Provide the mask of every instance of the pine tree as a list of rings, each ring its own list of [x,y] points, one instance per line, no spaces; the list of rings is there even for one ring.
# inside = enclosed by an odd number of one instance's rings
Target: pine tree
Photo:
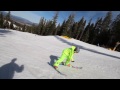
[[[81,29],[82,31],[80,35],[79,39],[80,41],[82,37],[84,32],[84,28],[86,23],[86,20],[85,20],[82,25],[81,27],[83,27]]]
[[[26,30],[26,25],[24,24],[22,28],[22,31],[25,32]]]
[[[109,44],[112,48],[113,47],[115,46],[117,42],[120,42],[120,14],[118,14],[114,21],[113,21],[111,25],[111,29],[110,34],[111,36],[109,40]]]
[[[37,30],[35,24],[32,24],[31,31],[31,33],[36,34],[37,34],[38,31]]]
[[[26,32],[32,33],[31,32],[31,26],[26,26]]]
[[[6,28],[9,28],[9,24],[7,20],[5,24]]]
[[[82,41],[87,42],[88,42],[89,38],[89,30],[87,29],[85,29],[85,32],[83,36]]]
[[[66,21],[64,20],[60,28],[60,31],[58,31],[58,35],[60,35],[60,36],[64,34],[65,29],[65,25]]]
[[[111,11],[107,13],[105,18],[104,18],[102,23],[100,32],[99,37],[99,41],[100,45],[102,45],[106,46],[109,40],[109,33],[108,32],[110,24],[112,20],[112,12]]]
[[[93,31],[94,27],[94,23],[92,23],[89,28],[89,36],[88,43],[90,43],[91,44],[94,38],[94,29]]]
[[[10,11],[9,11],[6,16],[6,20],[8,21],[12,20],[10,18]]]
[[[50,29],[51,30],[50,28],[52,24],[52,21],[50,20],[49,19],[46,23],[45,27],[45,31],[44,35],[50,35],[50,31],[51,33]]]
[[[76,22],[73,24],[72,31],[72,38],[75,38],[77,33],[78,22]]]
[[[105,15],[107,16],[103,19],[102,26],[102,31],[105,30],[105,31],[109,30],[109,27],[112,20],[112,12],[110,11]]]
[[[70,14],[67,21],[66,22],[64,28],[63,35],[70,37],[71,37],[71,29],[74,22],[74,17],[75,15],[74,14]]]
[[[78,20],[78,25],[76,35],[76,39],[80,39],[79,38],[81,34],[83,29],[84,18],[83,16],[79,22]]]
[[[22,28],[18,27],[18,31],[21,31],[21,29]]]
[[[29,26],[26,25],[26,32],[29,32]]]
[[[44,30],[46,21],[45,20],[43,16],[40,20],[40,21],[37,27],[37,32],[38,30],[37,34],[39,35],[43,35]]]
[[[90,19],[88,25],[85,27],[82,39],[82,41],[87,42],[88,42],[89,38],[89,31],[92,19]]]
[[[52,33],[50,34],[55,35],[56,27],[56,25],[58,17],[59,12],[57,11],[55,14],[54,18],[53,16],[53,22]]]
[[[102,25],[101,27],[102,23],[102,20],[103,22],[102,18],[103,17],[99,18],[98,19],[95,24],[94,29],[94,35],[93,39],[91,43],[95,45],[98,45],[99,43],[99,38],[100,32]]]
[[[45,31],[46,21],[45,19],[42,25],[42,27],[41,30],[42,28],[41,35],[44,35]]]
[[[58,33],[60,30],[60,23],[59,23],[55,31],[55,35],[58,35]]]
[[[48,31],[49,35],[55,35],[55,32],[57,20],[59,12],[57,11],[55,14],[55,16],[53,16],[52,23],[49,28],[51,30]]]
[[[3,19],[3,15],[1,11],[0,18],[0,28],[3,28],[3,24],[4,20]]]
[[[11,21],[10,25],[10,29],[14,29],[13,25],[13,21]]]

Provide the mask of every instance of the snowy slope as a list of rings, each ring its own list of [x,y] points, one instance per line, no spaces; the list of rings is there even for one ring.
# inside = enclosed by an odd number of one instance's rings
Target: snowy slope
[[[4,30],[5,29],[0,29],[0,78],[4,78],[21,79],[112,79],[116,79],[120,78],[120,52],[110,51],[106,49],[92,45],[73,39],[66,39],[62,37],[58,36],[40,36],[33,34],[25,32],[21,32],[8,29]],[[69,47],[74,44],[74,45],[78,45],[81,49],[79,54],[75,54],[74,57],[75,62],[70,63],[74,66],[79,66],[84,68],[80,70],[79,70],[60,65],[59,67],[61,72],[62,72],[68,76],[64,76],[57,73],[48,63],[48,62],[52,63],[55,58],[60,56],[63,49]],[[16,62],[10,62],[15,59],[16,57]],[[22,65],[25,67],[20,67]]]

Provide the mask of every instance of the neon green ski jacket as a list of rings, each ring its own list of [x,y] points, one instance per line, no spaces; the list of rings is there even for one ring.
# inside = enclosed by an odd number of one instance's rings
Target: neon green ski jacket
[[[63,50],[62,54],[65,54],[68,58],[69,60],[73,60],[73,58],[75,46],[70,47],[72,48],[67,48]]]

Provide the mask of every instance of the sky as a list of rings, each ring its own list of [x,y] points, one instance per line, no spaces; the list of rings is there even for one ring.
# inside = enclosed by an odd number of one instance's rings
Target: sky
[[[79,21],[84,15],[84,17],[86,21],[86,25],[88,23],[91,18],[92,18],[92,22],[95,23],[98,17],[103,17],[103,18],[107,15],[105,14],[109,11],[59,11],[59,16],[58,17],[57,24],[59,24],[60,23],[61,25],[63,21],[68,19],[68,17],[71,13],[75,13],[75,16],[74,20],[77,21]],[[39,23],[41,17],[43,17],[48,20],[51,20],[55,14],[56,11],[11,11],[11,14],[17,16],[19,16],[28,20],[35,23]],[[113,18],[115,18],[119,13],[120,15],[120,11],[112,11],[113,13]]]

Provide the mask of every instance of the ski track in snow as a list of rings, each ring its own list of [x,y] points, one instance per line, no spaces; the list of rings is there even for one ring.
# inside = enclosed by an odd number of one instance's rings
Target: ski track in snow
[[[20,72],[16,72],[14,66],[14,72],[12,75],[13,77],[9,79],[116,79],[120,78],[120,52],[115,51],[111,51],[101,47],[99,47],[85,43],[84,42],[73,39],[66,39],[62,37],[58,36],[40,36],[26,32],[22,32],[9,29],[0,29],[0,77],[1,79],[5,72],[12,72],[12,68],[9,63],[13,60],[12,59],[16,58],[18,59],[14,62],[19,66],[24,65],[24,69]],[[51,62],[51,58],[52,56],[56,56],[60,57],[62,50],[66,48],[71,47],[72,43],[81,47],[80,53],[74,55],[74,58],[75,62],[71,62],[72,66],[84,67],[81,69],[75,69],[60,65],[59,67],[61,72],[67,75],[68,76],[64,76],[57,73],[47,62]],[[8,68],[8,64],[9,66],[11,68]],[[13,66],[13,62],[11,65]]]

